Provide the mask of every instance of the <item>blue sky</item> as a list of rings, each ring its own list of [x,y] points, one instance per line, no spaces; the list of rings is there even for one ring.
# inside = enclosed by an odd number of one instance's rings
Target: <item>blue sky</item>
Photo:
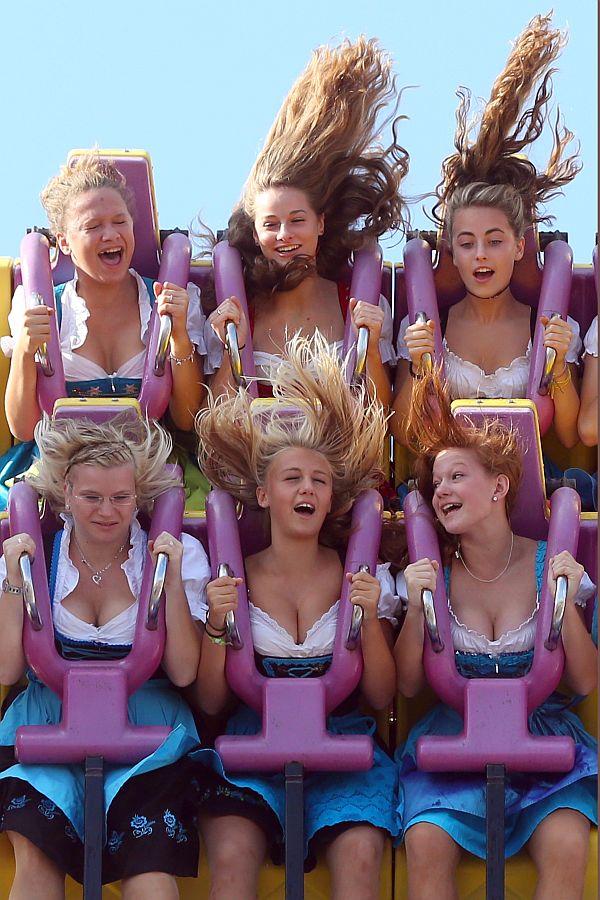
[[[431,0],[415,4],[400,0],[305,0],[298,4],[223,0],[209,4],[199,0],[124,0],[108,3],[67,0],[28,0],[24,4],[11,0],[2,7],[3,42],[0,65],[5,123],[0,162],[4,174],[0,195],[0,255],[18,256],[19,241],[27,226],[46,223],[38,197],[42,187],[74,147],[141,147],[152,153],[161,227],[186,227],[198,212],[213,229],[224,227],[257,151],[286,92],[316,46],[363,34],[377,37],[393,57],[399,84],[418,86],[404,94],[401,111],[411,118],[401,126],[401,141],[411,154],[411,170],[404,187],[408,195],[430,191],[438,180],[441,159],[451,150],[457,84],[468,85],[476,97],[486,97],[509,52],[509,43],[534,14],[548,9],[531,0],[504,0],[500,4],[469,0]],[[584,170],[549,209],[557,216],[556,227],[568,231],[577,262],[590,262],[596,228],[597,164],[597,10],[594,0],[554,0],[554,22],[569,29],[570,40],[561,57],[554,91],[567,123],[580,139]],[[547,158],[549,142],[540,141],[531,158],[541,165]],[[429,227],[418,205],[411,215],[416,226]],[[386,246],[386,257],[401,260],[401,246]]]

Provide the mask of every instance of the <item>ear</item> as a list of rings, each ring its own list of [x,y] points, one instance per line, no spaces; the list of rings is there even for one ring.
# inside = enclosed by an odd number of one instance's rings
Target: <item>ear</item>
[[[321,236],[324,234],[325,225],[324,224],[324,213],[320,213],[318,217],[318,235]]]
[[[494,495],[502,498],[506,496],[508,492],[510,485],[509,478],[504,474],[499,474],[496,478],[496,482],[494,490]]]
[[[253,229],[253,238],[256,245],[256,246],[260,248],[260,242],[258,236],[258,235],[255,229]]]
[[[67,239],[63,232],[56,232],[56,240],[59,248],[61,252],[65,255],[71,255],[71,251],[67,241]]]
[[[518,240],[516,244],[515,257],[515,261],[518,261],[522,259],[524,255],[525,245],[525,237],[523,236]]]
[[[257,501],[260,507],[264,509],[269,508],[269,504],[268,495],[266,489],[262,486],[257,486],[256,493]]]

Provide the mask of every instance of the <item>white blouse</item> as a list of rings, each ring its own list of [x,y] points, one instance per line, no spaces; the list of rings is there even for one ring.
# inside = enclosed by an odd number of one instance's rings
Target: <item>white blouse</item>
[[[109,377],[142,378],[146,351],[141,351],[121,365],[115,373],[108,373],[98,364],[73,351],[83,346],[87,338],[88,330],[87,321],[90,315],[85,299],[77,293],[77,275],[66,284],[61,299],[62,311],[60,329],[60,340],[65,378],[68,381],[95,380]],[[204,333],[205,318],[201,305],[199,288],[191,282],[187,286],[189,301],[187,317],[187,330],[191,341],[196,347],[199,354],[206,356],[206,349]],[[23,317],[27,304],[23,286],[19,285],[15,291],[8,319],[11,335],[0,337],[0,347],[6,357],[11,357],[22,326]],[[140,320],[140,338],[146,345],[152,306],[146,284],[138,273],[130,269],[137,282]]]
[[[450,599],[448,596],[448,607],[450,615],[450,627],[454,650],[458,651],[496,656],[502,653],[526,651],[534,647],[537,619],[540,599],[538,594],[536,598],[535,607],[531,615],[515,629],[511,629],[505,632],[496,639],[492,640],[486,636],[468,627],[457,618],[452,608]],[[574,602],[581,607],[585,607],[589,598],[596,596],[596,588],[588,575],[584,573]],[[408,594],[404,572],[399,572],[396,581],[396,589],[401,599],[407,602]]]
[[[587,354],[596,358],[598,357],[598,317],[596,314],[584,338],[584,355]]]
[[[62,601],[73,592],[79,581],[79,572],[68,556],[73,522],[71,516],[63,515],[64,525],[61,539],[52,607],[52,613],[55,630],[62,635],[80,641],[92,641],[110,645],[130,645],[133,641],[137,616],[138,602],[142,581],[144,563],[146,558],[147,536],[135,518],[132,524],[130,537],[131,543],[128,557],[121,566],[126,576],[132,595],[136,598],[132,604],[107,622],[99,626],[85,622],[64,607]],[[190,535],[183,533],[182,581],[192,617],[197,620],[204,619],[206,606],[205,588],[210,578],[210,566],[202,544]],[[0,559],[0,581],[6,577],[6,566],[3,555]]]
[[[395,365],[396,360],[393,345],[393,326],[391,310],[388,300],[380,294],[379,307],[384,311],[384,320],[379,341],[379,350],[383,364]],[[223,352],[223,343],[207,320],[205,328],[205,342],[207,350],[206,373],[211,374],[218,370],[222,362]],[[254,360],[257,376],[262,380],[271,381],[281,358],[281,355],[260,351],[254,351]],[[341,358],[343,342],[339,340],[332,345],[337,355]]]
[[[498,398],[511,399],[524,398],[527,392],[532,344],[530,339],[525,356],[516,357],[508,366],[500,367],[492,373],[486,373],[478,365],[463,359],[449,349],[445,338],[443,338],[443,354],[446,378],[448,382],[452,399]],[[582,345],[578,323],[570,317],[566,317],[573,330],[570,347],[566,355],[566,362],[577,364]],[[409,325],[409,317],[405,316],[401,323],[396,348],[398,359],[411,360],[404,336]]]
[[[280,658],[309,658],[322,656],[332,652],[335,636],[339,603],[338,599],[310,628],[302,644],[297,644],[287,630],[267,613],[250,602],[249,609],[252,638],[255,651],[263,656],[274,656]],[[378,607],[378,617],[388,619],[395,627],[398,623],[397,617],[400,605],[394,591],[394,582],[389,570],[389,563],[377,566],[376,575],[381,587],[381,592]],[[208,614],[208,607],[206,603],[199,616],[205,621]]]

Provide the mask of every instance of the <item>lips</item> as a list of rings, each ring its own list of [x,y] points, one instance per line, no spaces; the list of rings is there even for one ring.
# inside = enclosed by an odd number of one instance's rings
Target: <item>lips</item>
[[[445,503],[440,508],[442,513],[445,518],[454,512],[462,508],[462,503]]]
[[[478,283],[485,283],[491,279],[495,275],[494,270],[488,267],[479,267],[473,272],[473,276]]]
[[[106,250],[101,251],[98,255],[101,261],[106,265],[110,267],[118,267],[122,261],[123,255],[123,248],[111,248]]]
[[[310,518],[315,512],[315,508],[313,504],[307,502],[303,502],[298,504],[294,506],[294,512],[303,517]]]

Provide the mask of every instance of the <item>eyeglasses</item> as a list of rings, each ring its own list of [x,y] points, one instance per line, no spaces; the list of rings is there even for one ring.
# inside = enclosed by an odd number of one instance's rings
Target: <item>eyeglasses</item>
[[[112,506],[126,506],[130,505],[136,501],[136,494],[129,492],[124,492],[106,497],[93,493],[89,493],[77,494],[72,491],[71,496],[80,502],[90,507],[100,506],[106,498]]]

